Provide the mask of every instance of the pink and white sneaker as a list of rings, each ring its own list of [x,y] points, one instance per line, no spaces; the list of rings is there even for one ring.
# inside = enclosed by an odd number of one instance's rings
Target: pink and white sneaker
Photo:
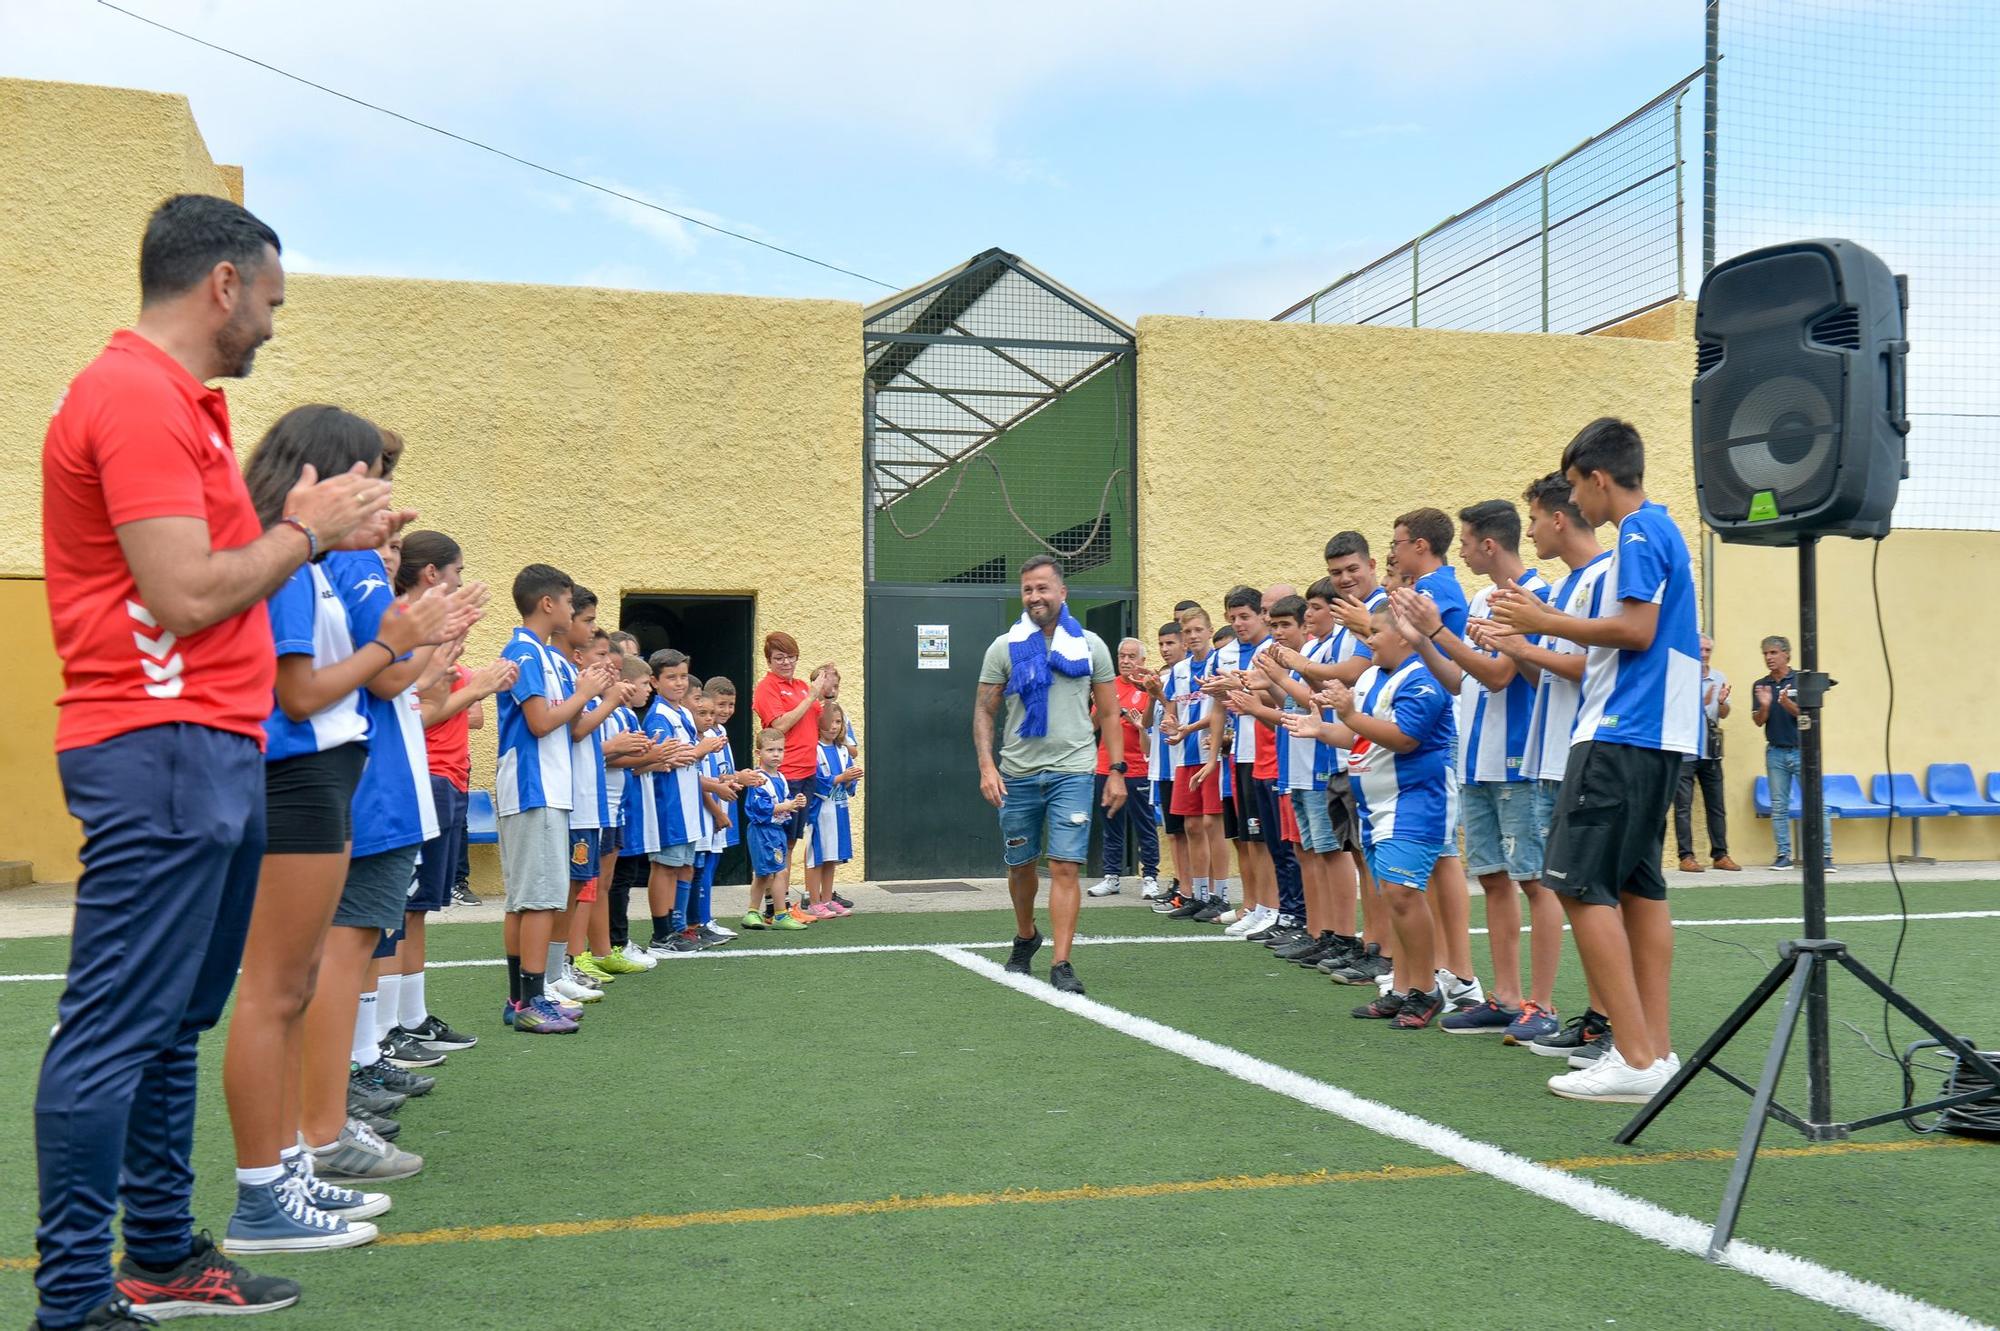
[[[837,917],[829,907],[828,903],[816,903],[807,907],[807,913],[816,919],[823,920]]]
[[[820,906],[832,917],[839,918],[851,914],[850,910],[839,902],[831,899]]]

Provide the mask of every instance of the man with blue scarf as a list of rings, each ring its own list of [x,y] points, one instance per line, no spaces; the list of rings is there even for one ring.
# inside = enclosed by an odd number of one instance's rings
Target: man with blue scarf
[[[998,809],[1017,931],[1006,970],[1025,975],[1043,939],[1036,925],[1037,860],[1045,851],[1050,865],[1050,915],[1054,939],[1050,981],[1057,990],[1081,995],[1084,990],[1068,960],[1080,906],[1080,868],[1087,857],[1098,740],[1091,713],[1110,719],[1103,734],[1111,763],[1102,801],[1109,816],[1116,816],[1126,801],[1125,766],[1111,652],[1100,637],[1082,628],[1068,611],[1062,567],[1054,557],[1040,553],[1026,560],[1020,570],[1021,619],[990,645],[983,660],[973,721],[982,795]],[[1004,704],[1005,720],[996,764],[994,723]]]

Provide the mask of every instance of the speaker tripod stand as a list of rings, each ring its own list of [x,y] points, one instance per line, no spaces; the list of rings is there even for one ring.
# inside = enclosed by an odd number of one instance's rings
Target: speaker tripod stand
[[[1842,1140],[1859,1130],[2000,1096],[2000,1070],[1850,954],[1843,942],[1827,937],[1824,866],[1826,861],[1820,710],[1831,681],[1818,671],[1816,534],[1799,538],[1799,562],[1801,664],[1797,682],[1801,750],[1804,937],[1780,945],[1780,960],[1655,1097],[1614,1137],[1621,1144],[1631,1144],[1705,1068],[1751,1096],[1751,1107],[1706,1255],[1714,1261],[1731,1240],[1766,1125],[1774,1117],[1815,1143]],[[1970,1091],[1842,1122],[1833,1116],[1827,976],[1837,965],[1956,1055],[1965,1079],[1985,1083]],[[1785,997],[1761,1075],[1754,1085],[1714,1061],[1724,1048],[1782,988]],[[1777,1101],[1774,1094],[1803,1013],[1807,1045],[1807,1112],[1801,1116]]]

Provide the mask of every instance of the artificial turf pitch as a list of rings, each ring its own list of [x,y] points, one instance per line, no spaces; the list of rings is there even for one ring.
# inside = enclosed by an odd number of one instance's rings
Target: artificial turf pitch
[[[1002,912],[857,916],[792,935],[749,935],[722,950],[620,980],[574,1038],[516,1039],[498,1023],[504,977],[496,966],[434,969],[431,1006],[483,1041],[439,1070],[439,1090],[403,1110],[402,1145],[427,1157],[423,1175],[395,1185],[381,1243],[352,1251],[254,1259],[254,1267],[302,1280],[305,1300],[270,1323],[327,1328],[664,1325],[753,1328],[1087,1326],[1800,1327],[1865,1323],[1845,1312],[1686,1254],[1020,994],[927,951],[733,959],[731,951],[997,942],[1012,932]],[[1706,1221],[1718,1203],[1748,1099],[1712,1077],[1701,1080],[1631,1149],[1610,1142],[1631,1109],[1558,1100],[1542,1084],[1562,1066],[1489,1038],[1400,1033],[1346,1015],[1365,992],[1325,983],[1249,944],[1080,946],[1074,960],[1093,998]],[[2000,1152],[1890,1124],[1822,1149],[1773,1124],[1738,1235],[1984,1322],[2000,1318],[1991,1265]],[[1676,1042],[1685,1057],[1761,975],[1794,927],[1696,922],[1790,915],[1797,889],[1706,887],[1677,891]],[[1,1030],[0,1225],[0,1323],[24,1324],[33,1310],[33,1081],[60,985],[36,980],[0,984],[11,1019]],[[1990,980],[1999,916],[1912,922],[1897,981],[1929,1010],[1991,1049],[2000,1026]],[[1851,1118],[1899,1103],[1900,1078],[1842,1019],[1881,1039],[1881,1004],[1834,980],[1836,1109]],[[217,1033],[205,1043],[196,1215],[219,1233],[234,1199]],[[1913,913],[2000,911],[2000,883],[1912,886]],[[1087,912],[1087,934],[1153,937],[1208,932],[1131,908]],[[482,960],[497,951],[498,926],[441,924],[432,930],[432,960]],[[60,971],[64,941],[0,942],[0,975]],[[1885,973],[1897,925],[1848,922],[1831,931]],[[1829,892],[1834,915],[1894,912],[1888,886],[1841,882]],[[1755,1075],[1775,1008],[1742,1036],[1731,1070]],[[1566,1011],[1581,1009],[1581,973],[1569,952],[1557,998]],[[1784,1091],[1804,1101],[1796,1056]]]

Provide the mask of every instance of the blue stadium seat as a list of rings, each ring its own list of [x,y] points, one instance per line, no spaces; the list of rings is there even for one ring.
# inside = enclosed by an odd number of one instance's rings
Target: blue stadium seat
[[[1949,816],[1954,812],[1949,805],[1928,799],[1919,789],[1914,774],[1908,773],[1875,774],[1872,783],[1871,795],[1875,802],[1889,807],[1892,816],[1911,818]]]
[[[1828,774],[1823,777],[1824,801],[1833,816],[1842,820],[1884,818],[1891,816],[1888,808],[1871,800],[1864,794],[1856,777],[1849,774]]]
[[[1986,792],[1989,799],[2000,800],[2000,773],[1988,773],[1986,781]]]
[[[1769,782],[1767,776],[1757,776],[1754,783],[1753,794],[1756,816],[1763,818],[1772,817]],[[1789,818],[1795,820],[1802,818],[1802,784],[1795,781],[1791,791]]]
[[[468,844],[497,844],[497,820],[493,798],[490,792],[482,789],[475,789],[469,792],[467,816]]]
[[[1959,816],[2000,816],[2000,801],[1981,797],[1970,765],[1961,763],[1951,764],[1931,764],[1926,775],[1926,792],[1931,799],[1950,806]]]

